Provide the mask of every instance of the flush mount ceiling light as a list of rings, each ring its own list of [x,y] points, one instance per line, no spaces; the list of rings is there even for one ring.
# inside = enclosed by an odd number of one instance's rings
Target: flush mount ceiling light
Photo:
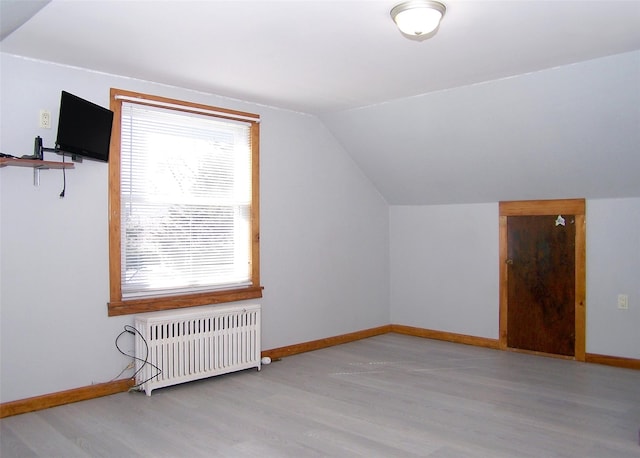
[[[445,5],[437,1],[421,0],[410,0],[398,4],[391,9],[390,14],[395,23],[403,34],[416,37],[428,34],[437,28],[446,11]]]

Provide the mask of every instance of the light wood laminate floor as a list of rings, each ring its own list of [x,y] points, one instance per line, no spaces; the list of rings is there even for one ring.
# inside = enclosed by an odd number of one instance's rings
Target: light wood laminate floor
[[[260,373],[254,369],[155,391],[150,398],[136,391],[1,419],[0,453],[2,457],[307,457],[325,456],[406,457],[640,457],[638,434],[640,426],[640,371],[506,352],[394,334],[384,335],[286,358],[263,367]]]

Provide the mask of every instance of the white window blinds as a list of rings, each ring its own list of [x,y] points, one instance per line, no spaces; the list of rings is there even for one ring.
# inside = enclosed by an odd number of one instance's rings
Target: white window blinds
[[[121,283],[123,299],[164,295],[186,294],[235,288],[251,284],[251,147],[250,123],[135,103],[122,102],[121,121]]]

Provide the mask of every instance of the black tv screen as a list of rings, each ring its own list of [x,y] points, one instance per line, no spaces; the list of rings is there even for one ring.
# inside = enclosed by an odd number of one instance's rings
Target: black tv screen
[[[62,90],[56,145],[56,149],[63,153],[108,162],[113,118],[113,112],[107,109]]]

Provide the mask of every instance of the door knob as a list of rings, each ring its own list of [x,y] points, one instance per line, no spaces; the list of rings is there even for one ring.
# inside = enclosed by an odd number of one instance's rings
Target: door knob
[[[510,259],[506,259],[505,263],[509,265],[513,265],[513,259],[509,258]]]

